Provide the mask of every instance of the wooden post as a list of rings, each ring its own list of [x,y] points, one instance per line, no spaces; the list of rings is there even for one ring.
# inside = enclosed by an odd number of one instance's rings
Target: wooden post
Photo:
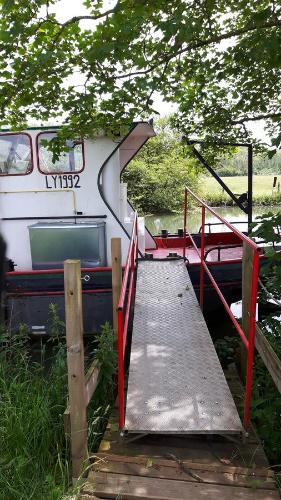
[[[267,339],[264,335],[262,329],[256,324],[256,329],[255,346],[261,357],[267,369],[268,370],[275,385],[281,395],[281,361],[271,346]]]
[[[247,338],[249,334],[250,307],[251,289],[252,280],[253,264],[254,250],[250,246],[243,242],[243,249],[242,272],[242,328]],[[243,343],[241,341],[241,375],[243,380],[245,380],[247,359],[247,351]]]
[[[87,456],[87,427],[85,386],[84,363],[83,328],[82,305],[81,280],[81,266],[79,260],[66,260],[64,264],[65,311],[66,327],[67,354],[69,399],[71,432],[72,477],[76,479],[81,475],[84,463]]]
[[[113,314],[113,328],[115,337],[117,340],[118,326],[118,319],[117,310],[120,294],[122,282],[122,267],[121,244],[121,238],[111,238],[111,246],[112,268],[112,292]]]

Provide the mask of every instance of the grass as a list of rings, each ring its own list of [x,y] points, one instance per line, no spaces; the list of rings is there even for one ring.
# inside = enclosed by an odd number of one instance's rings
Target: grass
[[[50,305],[50,315],[52,330],[52,337],[47,345],[50,346],[48,357],[46,346],[42,346],[40,361],[33,361],[26,328],[21,328],[18,334],[10,336],[6,331],[0,332],[0,393],[1,397],[0,412],[0,500],[58,500],[75,492],[70,485],[71,473],[69,459],[69,444],[65,436],[63,424],[63,413],[67,404],[67,378],[65,333],[63,323],[57,318],[55,306]],[[107,323],[95,340],[95,350],[90,352],[89,359],[95,357],[104,366],[101,372],[99,386],[88,408],[88,445],[91,452],[95,452],[105,428],[114,393],[112,378],[116,370],[116,356],[112,329]]]
[[[63,428],[62,415],[66,405],[67,383],[65,357],[65,348],[61,345],[57,345],[54,351],[51,365],[46,373],[43,351],[41,362],[32,361],[29,354],[26,332],[22,331],[17,335],[11,337],[3,333],[1,337],[0,382],[1,403],[0,410],[1,433],[0,442],[1,449],[0,468],[0,500],[9,500],[38,499],[59,500],[69,487],[68,478],[68,448],[65,440]]]
[[[270,175],[253,175],[253,193],[255,196],[266,195],[272,195],[272,187],[274,174]],[[247,176],[237,176],[235,177],[223,177],[221,178],[229,187],[234,193],[238,193],[240,194],[247,191]],[[217,194],[222,193],[222,189],[216,180],[212,177],[205,177],[201,187],[202,191],[207,194]],[[279,175],[277,180],[281,182],[281,175]]]
[[[253,176],[253,202],[257,205],[270,205],[281,204],[281,193],[277,191],[275,187],[273,190],[273,180],[274,174],[270,175],[258,175]],[[202,197],[209,203],[214,206],[219,206],[225,204],[232,205],[233,203],[229,196],[217,182],[213,177],[204,177],[201,183],[201,187]],[[236,194],[241,194],[247,191],[247,176],[237,176],[235,177],[220,177],[230,189]],[[279,175],[277,181],[281,183],[281,175]]]

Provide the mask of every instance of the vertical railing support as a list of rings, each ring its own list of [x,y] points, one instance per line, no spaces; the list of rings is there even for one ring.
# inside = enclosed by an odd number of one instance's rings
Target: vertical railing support
[[[125,423],[124,410],[124,353],[124,315],[122,310],[118,310],[118,396],[119,418],[119,428],[122,432]]]
[[[130,310],[134,295],[134,285],[136,262],[138,251],[138,232],[137,213],[135,213],[131,236],[122,283],[118,305],[118,395],[119,417],[119,428],[122,433],[125,423],[124,392],[124,373],[125,357],[127,333],[130,314]]]
[[[185,187],[184,204],[184,241],[183,256],[184,260],[186,257],[186,236],[187,218],[187,190]]]
[[[204,268],[203,261],[204,263],[205,246],[204,248],[205,242],[205,208],[206,207],[202,206],[202,220],[201,224],[202,224],[201,238],[200,259],[200,306],[202,311],[203,311],[204,303]]]
[[[252,250],[251,257],[250,273],[248,277],[248,286],[244,281],[245,290],[242,292],[247,304],[247,310],[244,309],[244,315],[247,315],[247,319],[244,318],[245,324],[247,320],[248,336],[248,342],[249,340],[246,367],[246,383],[245,392],[244,415],[244,419],[243,423],[246,428],[249,424],[250,416],[250,407],[252,390],[253,378],[254,353],[255,349],[256,318],[257,293],[258,289],[259,263],[259,255],[257,250]],[[248,274],[246,270],[244,274]],[[245,297],[247,293],[248,297]]]
[[[254,250],[250,247],[244,242],[243,245],[242,270],[242,328],[248,340],[249,338],[250,312],[251,286],[253,269],[253,262]],[[243,344],[241,346],[241,358],[240,362],[241,366],[241,377],[245,382],[246,376],[246,372],[247,358],[248,354]]]
[[[121,288],[122,282],[122,265],[121,242],[121,238],[111,238],[111,249],[112,271],[112,296],[113,318],[113,328],[116,341],[117,341],[118,331],[118,311],[117,311]]]
[[[85,388],[84,361],[83,330],[82,296],[81,283],[81,266],[79,260],[66,260],[64,264],[65,313],[66,329],[67,356],[68,378],[68,387],[69,397],[71,433],[72,478],[76,479],[81,475],[87,456],[87,423],[86,410],[87,406]]]

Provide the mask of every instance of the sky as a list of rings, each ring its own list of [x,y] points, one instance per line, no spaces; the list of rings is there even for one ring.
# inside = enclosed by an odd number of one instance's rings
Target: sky
[[[57,17],[60,22],[64,22],[68,19],[76,15],[82,15],[89,14],[89,12],[83,4],[83,0],[60,0],[56,5],[51,6],[49,10],[56,13]],[[154,93],[154,108],[162,117],[176,111],[177,106],[171,103],[167,103],[159,93]],[[264,128],[265,125],[262,121],[257,123],[252,123],[249,127],[256,138],[259,139],[268,141]],[[116,4],[116,0],[104,0],[104,11],[112,7]],[[90,20],[82,20],[80,25],[86,29],[93,27],[94,22]]]

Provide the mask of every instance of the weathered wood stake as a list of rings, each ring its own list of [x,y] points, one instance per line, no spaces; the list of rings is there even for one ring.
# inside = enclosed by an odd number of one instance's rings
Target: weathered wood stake
[[[117,338],[118,324],[117,310],[120,294],[122,282],[122,266],[121,243],[121,238],[111,238],[111,246],[112,268],[112,291],[113,313],[113,328],[115,337]]]
[[[71,453],[72,457],[72,477],[75,479],[80,476],[87,456],[87,429],[85,384],[84,365],[83,327],[82,304],[81,281],[81,268],[80,261],[76,260],[66,260],[64,264],[65,311],[66,325],[67,355],[70,416]]]

